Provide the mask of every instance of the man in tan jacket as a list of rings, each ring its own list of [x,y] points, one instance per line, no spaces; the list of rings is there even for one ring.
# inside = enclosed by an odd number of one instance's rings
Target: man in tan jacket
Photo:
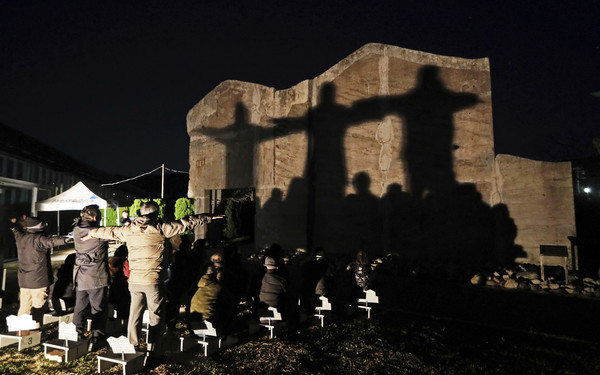
[[[97,228],[89,231],[88,235],[81,239],[95,238],[112,239],[127,242],[130,272],[129,281],[129,288],[131,295],[131,301],[129,318],[127,330],[130,343],[138,347],[139,342],[139,336],[144,308],[148,307],[150,324],[148,334],[148,356],[155,360],[161,351],[154,346],[161,341],[165,295],[163,281],[165,280],[168,263],[170,256],[165,251],[165,244],[169,238],[179,235],[200,225],[209,223],[213,219],[222,217],[202,215],[195,215],[169,223],[163,223],[158,220],[159,208],[157,202],[142,202],[139,212],[141,217],[134,219],[130,225],[126,226]]]

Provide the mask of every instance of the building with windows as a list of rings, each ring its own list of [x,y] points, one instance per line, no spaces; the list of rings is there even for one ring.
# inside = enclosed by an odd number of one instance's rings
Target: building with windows
[[[38,215],[49,223],[49,233],[68,233],[74,212],[62,212],[59,221],[56,213],[46,212],[35,213],[35,202],[44,200],[61,193],[81,181],[95,193],[113,204],[128,205],[134,198],[147,195],[137,186],[130,184],[122,184],[117,188],[110,186],[102,186],[101,183],[116,181],[121,177],[107,174],[97,170],[65,153],[53,148],[34,138],[4,124],[0,124],[0,221],[2,229],[0,231],[0,245],[4,251],[0,252],[4,256],[7,242],[6,235],[10,233],[9,229],[10,218],[22,215]],[[61,223],[57,229],[57,222]]]

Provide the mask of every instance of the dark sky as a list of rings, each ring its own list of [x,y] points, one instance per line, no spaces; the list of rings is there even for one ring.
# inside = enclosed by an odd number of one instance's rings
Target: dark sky
[[[186,113],[219,83],[230,78],[284,89],[318,75],[366,43],[375,42],[444,55],[490,59],[496,151],[542,160],[552,160],[581,157],[592,154],[591,136],[600,136],[600,99],[590,94],[600,90],[600,1],[442,1],[300,1],[176,1],[105,1],[0,0],[0,120],[107,172],[129,175],[141,174],[165,163],[168,168],[188,171],[188,137],[186,131]]]

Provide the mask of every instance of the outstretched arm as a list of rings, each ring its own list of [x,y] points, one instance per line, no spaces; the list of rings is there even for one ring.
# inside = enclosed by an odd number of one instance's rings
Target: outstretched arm
[[[192,229],[193,229],[200,225],[204,225],[209,223],[213,220],[221,219],[225,217],[224,215],[200,214],[196,215],[191,215],[185,218],[183,218],[177,221],[162,224],[161,229],[166,238],[170,238]]]
[[[294,133],[298,133],[305,130],[308,124],[307,117],[306,116],[302,117],[291,117],[273,118],[268,121],[276,125],[272,128],[270,128],[273,132],[275,138],[285,136]]]
[[[43,248],[47,249],[48,248],[59,246],[68,243],[68,239],[66,237],[52,236],[43,236],[39,238]]]
[[[92,238],[97,238],[111,240],[109,239],[118,240],[126,243],[125,230],[128,230],[128,226],[124,226],[122,227],[106,227],[91,229],[85,236],[81,237],[82,242]]]

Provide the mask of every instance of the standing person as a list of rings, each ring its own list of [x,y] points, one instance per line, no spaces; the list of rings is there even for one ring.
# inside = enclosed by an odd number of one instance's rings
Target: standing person
[[[125,226],[130,225],[132,221],[131,220],[129,216],[129,212],[128,210],[124,210],[122,213],[122,217],[120,218],[120,222],[121,226]]]
[[[63,237],[51,237],[44,234],[45,224],[38,217],[28,217],[19,219],[18,225],[13,231],[17,247],[19,260],[18,281],[20,289],[20,303],[18,315],[31,314],[35,320],[41,324],[43,323],[43,316],[47,308],[48,288],[52,283],[52,274],[49,250],[50,248],[66,244],[73,240]]]
[[[86,329],[86,316],[91,312],[91,330],[90,351],[99,349],[103,344],[105,340],[107,313],[107,296],[109,276],[108,261],[108,241],[101,239],[95,239],[83,242],[82,238],[92,230],[100,227],[101,213],[98,205],[87,205],[80,213],[80,218],[76,221],[73,232],[76,252],[76,257],[73,275],[73,281],[76,288],[76,300],[73,321],[79,334],[83,334]]]
[[[155,362],[160,354],[160,347],[161,341],[165,294],[163,282],[165,278],[170,255],[165,250],[165,240],[193,229],[198,225],[207,223],[218,216],[197,215],[167,223],[158,220],[159,208],[156,202],[142,202],[139,212],[141,217],[134,219],[130,225],[119,227],[109,227],[92,229],[83,240],[94,238],[114,239],[127,243],[130,274],[129,279],[129,288],[131,295],[131,303],[128,324],[128,337],[131,344],[138,346],[143,311],[147,305],[149,313],[150,325],[148,333],[148,346],[147,363]]]

